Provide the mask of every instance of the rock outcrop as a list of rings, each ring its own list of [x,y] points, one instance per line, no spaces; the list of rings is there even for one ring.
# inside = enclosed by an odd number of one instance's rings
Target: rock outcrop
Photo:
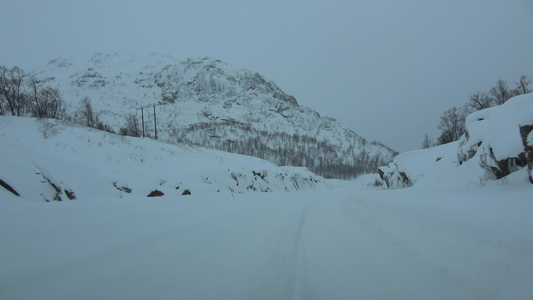
[[[378,168],[378,172],[380,177],[386,184],[388,188],[403,188],[412,186],[412,182],[404,172],[399,171],[398,167],[395,163],[391,163],[387,166]]]
[[[423,178],[432,177],[434,182],[441,181],[446,182],[443,177],[450,176],[465,182],[482,182],[501,179],[527,166],[530,181],[533,182],[533,95],[532,93],[512,98],[502,105],[474,112],[466,117],[466,133],[456,142],[428,149],[402,153],[394,158],[394,162],[388,166],[379,168],[380,175],[389,188],[400,188],[409,186],[409,182],[415,184]]]
[[[525,125],[520,127],[520,131],[524,148],[524,154],[525,158],[528,168],[529,180],[530,178],[531,183],[533,183],[533,124],[531,125]]]

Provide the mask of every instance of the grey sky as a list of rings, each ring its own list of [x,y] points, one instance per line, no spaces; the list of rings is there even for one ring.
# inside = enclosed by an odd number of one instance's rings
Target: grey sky
[[[523,74],[533,77],[533,0],[411,0],[361,1],[357,0],[335,1],[204,1],[112,1],[50,1],[0,0],[0,65],[18,65],[27,71],[43,67],[51,58],[62,57],[87,60],[95,52],[126,52],[134,54],[153,52],[168,54],[177,59],[208,56],[220,59],[236,67],[256,71],[277,83],[286,93],[294,95],[301,105],[308,106],[325,115],[339,119],[362,136],[382,142],[399,151],[418,149],[426,132],[435,138],[438,134],[437,125],[442,112],[450,107],[464,104],[474,91],[488,91],[500,77],[512,85]]]

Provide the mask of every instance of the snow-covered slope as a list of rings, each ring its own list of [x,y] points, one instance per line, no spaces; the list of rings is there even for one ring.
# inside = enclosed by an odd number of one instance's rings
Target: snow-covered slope
[[[380,168],[380,173],[390,187],[405,187],[413,184],[422,185],[484,185],[487,180],[502,179],[505,183],[507,175],[523,169],[525,182],[528,176],[533,184],[533,138],[533,93],[523,95],[514,97],[502,105],[474,112],[466,117],[466,132],[458,141],[428,149],[414,151],[403,153],[395,157],[393,162],[388,166]]]
[[[239,155],[187,146],[170,145],[148,139],[126,137],[77,126],[70,126],[64,122],[53,120],[40,120],[0,116],[0,179],[4,184],[12,188],[24,198],[39,201],[50,201],[59,200],[146,196],[157,190],[166,196],[180,197],[188,191],[192,194],[219,193],[240,193],[248,191],[260,192],[305,190],[328,186],[327,181],[304,168],[288,167],[279,167],[260,159]],[[5,197],[16,197],[5,188],[0,187],[0,196]]]
[[[141,121],[141,111],[136,108],[152,104],[166,104],[155,108],[159,138],[171,142],[179,142],[264,158],[278,165],[305,166],[317,173],[330,177],[352,177],[362,173],[374,172],[376,167],[391,160],[396,153],[384,145],[366,140],[334,119],[321,116],[311,109],[299,105],[295,98],[283,92],[276,84],[249,70],[238,70],[218,60],[208,58],[177,61],[168,56],[156,54],[138,57],[126,54],[96,54],[85,63],[79,64],[60,58],[51,61],[44,70],[36,72],[36,76],[47,81],[49,85],[59,88],[67,105],[68,114],[74,115],[79,106],[79,101],[86,97],[90,99],[101,120],[117,131],[125,124],[126,116],[133,114]],[[144,109],[146,133],[154,136],[154,109]]]

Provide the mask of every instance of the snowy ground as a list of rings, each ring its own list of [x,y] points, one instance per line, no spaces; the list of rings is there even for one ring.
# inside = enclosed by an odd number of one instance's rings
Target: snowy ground
[[[422,189],[384,190],[354,184],[348,188],[307,192],[252,193],[232,195],[216,193],[179,198],[174,197],[114,199],[44,203],[24,202],[6,193],[0,194],[0,299],[531,299],[533,295],[533,204],[531,197],[533,185],[527,184],[523,173],[503,183],[498,182],[488,186],[431,191]]]
[[[420,181],[414,187],[398,190],[371,187],[375,176],[362,177],[356,182],[328,181],[299,168],[280,168],[259,159],[200,149],[161,144],[154,141],[121,137],[56,122],[3,117],[0,122],[0,178],[22,194],[19,198],[0,187],[0,299],[533,299],[533,185],[529,183],[525,168],[499,181],[454,183],[450,178],[435,177],[431,184]],[[44,202],[52,186],[44,178],[76,192],[77,200]],[[145,197],[154,188],[161,189],[166,195],[156,198]],[[114,183],[134,189],[129,194],[114,187]],[[181,196],[183,188],[192,189],[192,196]]]

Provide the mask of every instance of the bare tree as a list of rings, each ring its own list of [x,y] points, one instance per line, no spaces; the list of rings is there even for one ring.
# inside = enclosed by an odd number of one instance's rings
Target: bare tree
[[[80,107],[78,111],[78,123],[79,123],[85,126],[90,127],[96,128],[96,117],[94,111],[92,107],[91,101],[87,96],[80,101]]]
[[[40,118],[50,118],[61,119],[64,115],[65,111],[64,106],[64,102],[60,95],[59,89],[47,86],[43,87],[44,81],[38,79],[32,75],[27,81],[27,85],[29,89],[28,93],[29,105],[33,117]]]
[[[2,95],[2,101],[6,103],[10,112],[14,116],[24,116],[27,102],[27,96],[23,90],[23,81],[26,76],[26,74],[23,70],[16,66],[10,69],[9,69],[4,66],[0,66],[0,92]]]
[[[497,81],[497,85],[495,87],[491,88],[490,93],[493,98],[494,104],[495,105],[500,105],[504,103],[509,99],[513,96],[512,95],[508,88],[507,83],[507,82],[501,79]]]
[[[9,70],[10,78],[12,82],[13,92],[13,98],[12,98],[14,105],[14,110],[17,116],[24,116],[27,103],[27,96],[23,90],[23,81],[26,76],[26,74],[23,70],[16,66]]]
[[[461,108],[453,107],[446,111],[445,111],[441,117],[440,123],[437,127],[441,130],[441,134],[438,139],[438,144],[444,144],[452,142],[458,140],[465,132],[465,126],[466,108]]]
[[[9,74],[9,69],[8,69],[4,66],[0,66],[0,91],[1,95],[0,99],[0,103],[2,106],[2,116],[4,113],[3,106],[7,104],[7,109],[9,109],[12,113],[13,115],[14,111],[14,103],[12,99],[12,89],[13,89]]]
[[[491,98],[488,94],[480,92],[476,92],[476,93],[470,96],[470,99],[468,103],[468,106],[474,111],[485,109],[491,107],[492,105],[493,107]]]
[[[33,117],[42,118],[44,117],[44,112],[41,110],[43,105],[40,104],[39,93],[41,88],[42,82],[34,76],[33,75],[28,78],[27,83],[28,89],[29,87],[28,97],[31,104],[31,112],[33,116]]]
[[[42,107],[38,110],[42,112],[41,117],[46,118],[62,119],[65,113],[64,102],[61,97],[59,89],[50,87],[46,87],[40,91],[39,96],[39,103]]]
[[[424,137],[424,139],[422,145],[422,149],[425,149],[430,148],[434,146],[434,143],[431,137],[426,133]]]
[[[519,95],[526,94],[531,92],[531,89],[529,89],[529,85],[531,82],[526,75],[522,75],[519,80],[519,81],[514,84],[516,84],[516,88],[513,90],[513,94],[515,95]]]
[[[137,118],[135,114],[131,114],[126,117],[126,123],[124,127],[120,128],[119,132],[121,135],[125,135],[129,136],[138,137],[140,136],[139,131],[140,126]]]

